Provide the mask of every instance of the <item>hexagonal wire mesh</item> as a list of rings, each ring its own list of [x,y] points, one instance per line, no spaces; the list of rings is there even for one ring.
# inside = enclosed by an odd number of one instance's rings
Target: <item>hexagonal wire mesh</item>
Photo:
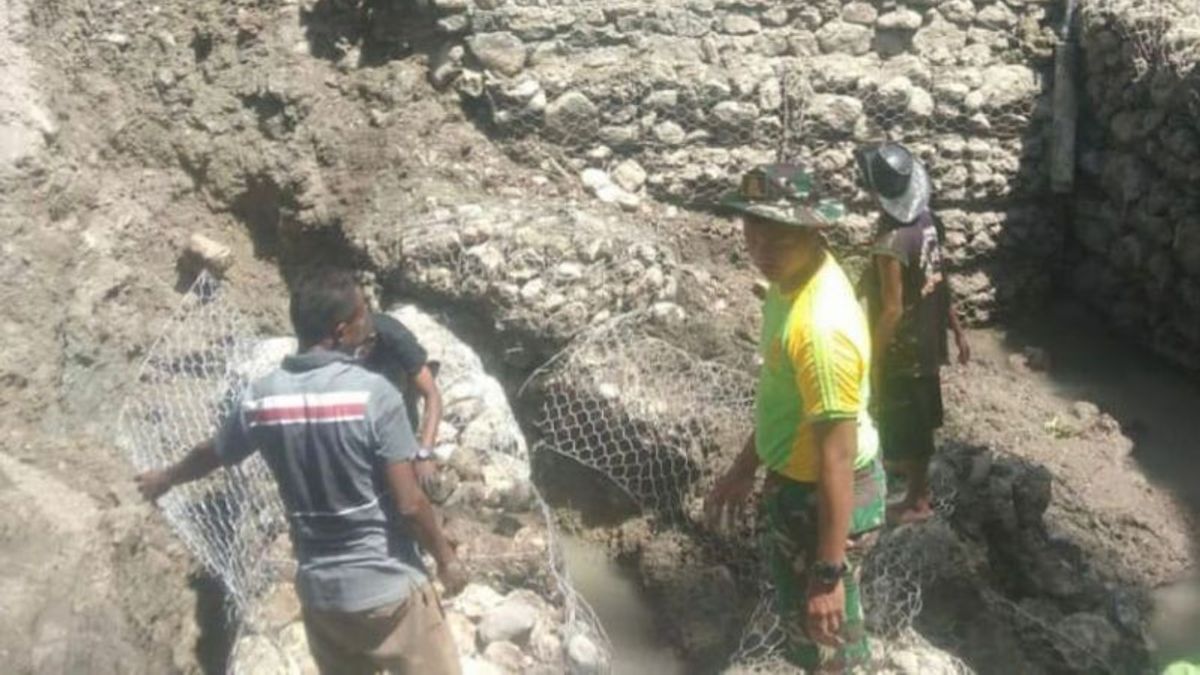
[[[580,335],[527,381],[523,394],[540,403],[537,449],[566,456],[606,476],[657,522],[656,527],[678,529],[693,535],[710,561],[729,567],[742,590],[762,597],[747,623],[738,648],[730,662],[730,672],[790,672],[780,653],[783,639],[773,593],[758,551],[759,527],[752,512],[733,526],[711,530],[702,519],[702,499],[746,436],[752,409],[753,381],[746,373],[698,358],[666,338],[652,313],[643,311],[621,315]],[[863,569],[863,593],[870,633],[876,637],[875,662],[885,664],[892,655],[927,643],[914,632],[914,622],[922,609],[922,589],[936,582],[939,566],[929,556],[939,555],[911,541],[912,530],[886,531],[869,555]],[[1113,670],[1077,640],[997,593],[984,589],[984,600],[992,611],[1046,645],[1061,660],[1096,673]],[[955,509],[956,489],[947,468],[937,465],[933,473],[935,522],[947,523]],[[948,654],[941,658],[943,672],[972,672],[965,663]]]
[[[854,202],[866,198],[853,184],[852,145],[885,140],[909,141],[933,169],[935,186],[942,199],[983,199],[1039,189],[1039,178],[1021,170],[1025,160],[1042,152],[1041,136],[1048,120],[1044,80],[1052,62],[1045,25],[1024,20],[1000,3],[989,13],[920,13],[904,8],[877,17],[872,5],[807,7],[751,8],[752,20],[727,5],[705,11],[693,2],[642,2],[604,3],[593,0],[558,0],[534,5],[495,3],[471,13],[474,29],[488,39],[505,34],[513,49],[530,49],[529,65],[511,70],[491,61],[470,68],[456,86],[469,107],[482,111],[496,140],[517,158],[567,176],[576,176],[604,201],[635,207],[640,191],[664,201],[710,206],[746,166],[768,161],[802,160],[817,165],[821,177],[834,177],[833,190]],[[485,56],[494,44],[476,50]]]
[[[230,413],[237,393],[256,375],[253,332],[243,316],[221,301],[217,282],[206,272],[199,277],[149,353],[126,400],[118,422],[118,441],[137,471],[159,468],[179,459],[196,444],[210,437],[218,421]],[[245,611],[275,578],[268,556],[270,545],[287,527],[269,469],[257,455],[241,465],[171,491],[159,503],[169,523],[208,570],[220,577],[235,607]]]
[[[1131,64],[1135,72],[1134,81],[1149,73],[1164,71],[1177,76],[1186,76],[1200,61],[1200,42],[1195,38],[1200,28],[1196,23],[1200,8],[1194,0],[1080,0],[1080,12],[1094,24],[1111,32],[1114,50],[1119,50],[1122,60]]]
[[[1105,72],[1102,76],[1122,79],[1134,85],[1131,89],[1147,87],[1155,101],[1164,101],[1175,95],[1181,95],[1193,123],[1200,123],[1200,38],[1200,6],[1193,0],[1081,0],[1079,9],[1085,31],[1095,31],[1094,41],[1100,48],[1093,58],[1103,59],[1105,67],[1118,69]]]
[[[201,274],[151,349],[126,400],[118,421],[118,443],[138,471],[159,468],[179,460],[192,446],[209,437],[231,411],[240,390],[278,364],[278,349],[262,349],[245,317],[222,300],[217,281],[207,273]],[[271,559],[275,541],[286,531],[286,521],[273,478],[261,456],[256,454],[245,462],[171,491],[159,503],[170,525],[209,572],[220,579],[228,595],[234,618],[252,616],[271,587],[283,581],[280,561]],[[565,645],[574,635],[584,635],[607,654],[612,646],[592,610],[571,586],[549,508],[535,491],[535,507],[546,526],[545,568],[564,606],[560,632]],[[496,446],[492,451],[515,480],[528,479],[529,467],[523,441]],[[446,373],[448,390],[467,376],[461,372]],[[484,561],[468,558],[463,562],[470,568]]]
[[[696,357],[661,336],[653,317],[645,311],[620,316],[582,335],[531,378],[526,394],[541,401],[537,449],[564,455],[606,476],[657,521],[659,527],[678,528],[696,535],[710,561],[730,567],[742,588],[763,598],[749,621],[731,665],[738,669],[778,666],[783,637],[774,607],[774,596],[760,561],[754,513],[730,527],[713,531],[703,523],[702,498],[745,439],[753,403],[753,379],[746,374]],[[916,551],[884,536],[864,568],[864,603],[869,607],[871,632],[889,637],[889,647],[906,644],[897,638],[907,633],[921,608],[922,569],[930,567],[913,558]],[[946,518],[953,507],[953,494],[938,482],[938,517]]]

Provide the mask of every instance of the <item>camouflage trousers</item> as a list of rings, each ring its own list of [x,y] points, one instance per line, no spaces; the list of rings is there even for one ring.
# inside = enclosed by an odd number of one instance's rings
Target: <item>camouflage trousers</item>
[[[886,496],[885,473],[877,460],[855,473],[854,506],[846,551],[847,570],[844,577],[846,619],[842,629],[842,645],[836,648],[821,645],[811,640],[806,631],[808,570],[815,560],[818,541],[818,490],[816,484],[796,482],[772,473],[768,479],[762,501],[766,525],[764,545],[776,590],[782,628],[785,634],[785,656],[792,664],[812,672],[841,673],[868,662],[870,654],[861,599],[860,573],[863,560],[877,539],[885,518]]]

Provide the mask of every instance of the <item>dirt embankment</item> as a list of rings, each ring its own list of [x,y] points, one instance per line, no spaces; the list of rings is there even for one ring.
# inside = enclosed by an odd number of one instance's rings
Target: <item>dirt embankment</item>
[[[238,243],[243,266],[233,274],[242,290],[237,302],[264,323],[282,327],[278,307],[255,299],[279,294],[280,286],[270,265],[255,263],[245,231],[191,196],[191,179],[173,163],[148,162],[124,152],[122,141],[150,123],[138,114],[138,97],[101,66],[104,51],[119,49],[97,30],[86,35],[75,32],[97,19],[63,3],[16,3],[0,9],[0,75],[6,90],[0,116],[4,152],[0,167],[0,281],[5,343],[0,355],[0,409],[5,419],[5,439],[0,456],[0,564],[10,571],[0,589],[0,605],[5,608],[0,650],[7,672],[159,673],[200,671],[203,655],[220,651],[200,634],[200,624],[223,611],[200,600],[192,580],[195,566],[161,520],[135,500],[126,463],[115,449],[112,435],[124,385],[134,376],[133,367],[177,302],[175,264],[177,241],[196,228]]]

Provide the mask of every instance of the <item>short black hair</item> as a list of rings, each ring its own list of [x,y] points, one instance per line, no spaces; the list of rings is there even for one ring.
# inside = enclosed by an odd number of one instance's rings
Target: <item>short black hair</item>
[[[359,285],[351,272],[345,268],[320,267],[301,274],[292,286],[290,301],[290,315],[297,338],[303,343],[313,344],[331,336],[338,324],[348,321],[353,317],[357,304]]]

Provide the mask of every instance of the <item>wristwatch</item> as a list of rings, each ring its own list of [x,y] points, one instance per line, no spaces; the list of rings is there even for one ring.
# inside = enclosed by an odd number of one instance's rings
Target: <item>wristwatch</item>
[[[818,561],[812,565],[810,579],[812,582],[822,586],[834,586],[842,579],[848,568],[844,561],[836,564],[830,563],[823,561]]]
[[[416,454],[416,459],[421,461],[434,459],[434,455],[432,449],[425,447],[419,447]]]

